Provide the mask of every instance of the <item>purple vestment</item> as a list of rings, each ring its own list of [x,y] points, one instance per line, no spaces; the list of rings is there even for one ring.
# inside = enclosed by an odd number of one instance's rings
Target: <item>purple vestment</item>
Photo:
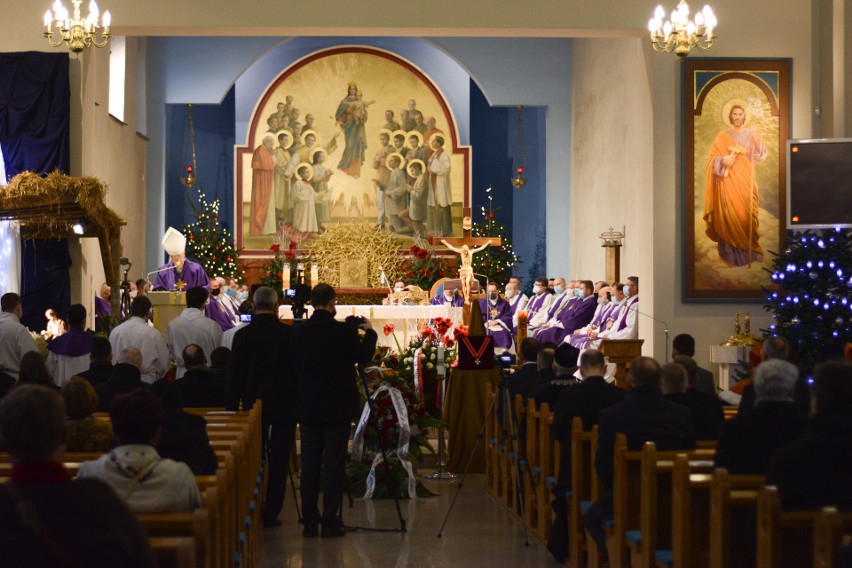
[[[430,305],[445,305],[446,302],[443,293],[435,296],[431,301],[430,299]],[[452,302],[450,303],[451,307],[462,307],[464,303],[463,298],[457,294],[453,296]]]
[[[487,299],[484,298],[479,300],[480,309],[482,313],[483,323],[486,323],[486,333],[493,337],[494,346],[498,348],[511,348],[514,343],[512,333],[512,309],[506,300],[499,298],[496,303],[492,303]],[[487,321],[499,321],[501,325],[500,329],[492,329],[488,327]]]
[[[556,314],[556,320],[560,323],[562,327],[554,326],[540,329],[535,338],[542,342],[551,342],[559,344],[576,329],[583,327],[589,323],[594,315],[597,305],[593,295],[581,300],[567,301],[564,308]]]
[[[217,299],[211,295],[209,301],[204,310],[205,316],[214,321],[221,327],[224,332],[236,326],[236,324],[228,312],[223,307]]]
[[[179,279],[185,284],[183,291],[189,288],[196,287],[201,287],[209,289],[209,279],[203,267],[198,263],[185,258],[182,271],[178,272],[171,260],[166,264],[162,266],[159,270],[168,269],[158,273],[157,278],[152,289],[155,291],[167,291],[176,290],[175,285]]]
[[[72,327],[69,331],[55,338],[48,344],[47,349],[56,354],[71,357],[77,357],[91,353],[91,346],[94,336],[84,331],[84,329]]]

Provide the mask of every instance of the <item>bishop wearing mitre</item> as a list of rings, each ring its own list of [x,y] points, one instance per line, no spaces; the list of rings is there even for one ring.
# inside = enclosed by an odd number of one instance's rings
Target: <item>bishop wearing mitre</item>
[[[157,269],[157,277],[152,290],[157,291],[163,291],[182,290],[194,287],[202,287],[209,290],[209,279],[203,267],[198,263],[186,258],[185,254],[186,242],[187,238],[173,227],[169,227],[164,236],[162,242],[164,248],[170,258],[169,262]]]

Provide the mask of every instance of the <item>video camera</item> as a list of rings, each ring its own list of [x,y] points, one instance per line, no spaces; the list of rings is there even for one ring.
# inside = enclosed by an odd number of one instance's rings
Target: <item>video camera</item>
[[[310,300],[311,290],[310,286],[303,284],[297,284],[295,287],[284,289],[282,295],[282,303],[291,305],[294,321],[303,320],[307,312],[306,305]]]

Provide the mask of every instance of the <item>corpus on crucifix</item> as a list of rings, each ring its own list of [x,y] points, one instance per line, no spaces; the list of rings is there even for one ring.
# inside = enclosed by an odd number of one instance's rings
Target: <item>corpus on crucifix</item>
[[[470,292],[474,276],[472,264],[473,254],[482,251],[487,247],[501,244],[501,237],[471,237],[471,231],[472,225],[469,208],[465,208],[462,226],[464,237],[448,237],[441,240],[444,245],[461,256],[461,265],[459,269],[459,276],[466,313],[469,309],[470,299]]]

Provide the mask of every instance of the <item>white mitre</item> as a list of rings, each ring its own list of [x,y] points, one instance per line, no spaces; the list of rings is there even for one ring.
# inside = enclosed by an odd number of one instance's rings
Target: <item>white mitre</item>
[[[177,230],[172,227],[169,227],[162,240],[162,245],[169,256],[179,255],[185,253],[186,243],[187,240],[185,236]]]

